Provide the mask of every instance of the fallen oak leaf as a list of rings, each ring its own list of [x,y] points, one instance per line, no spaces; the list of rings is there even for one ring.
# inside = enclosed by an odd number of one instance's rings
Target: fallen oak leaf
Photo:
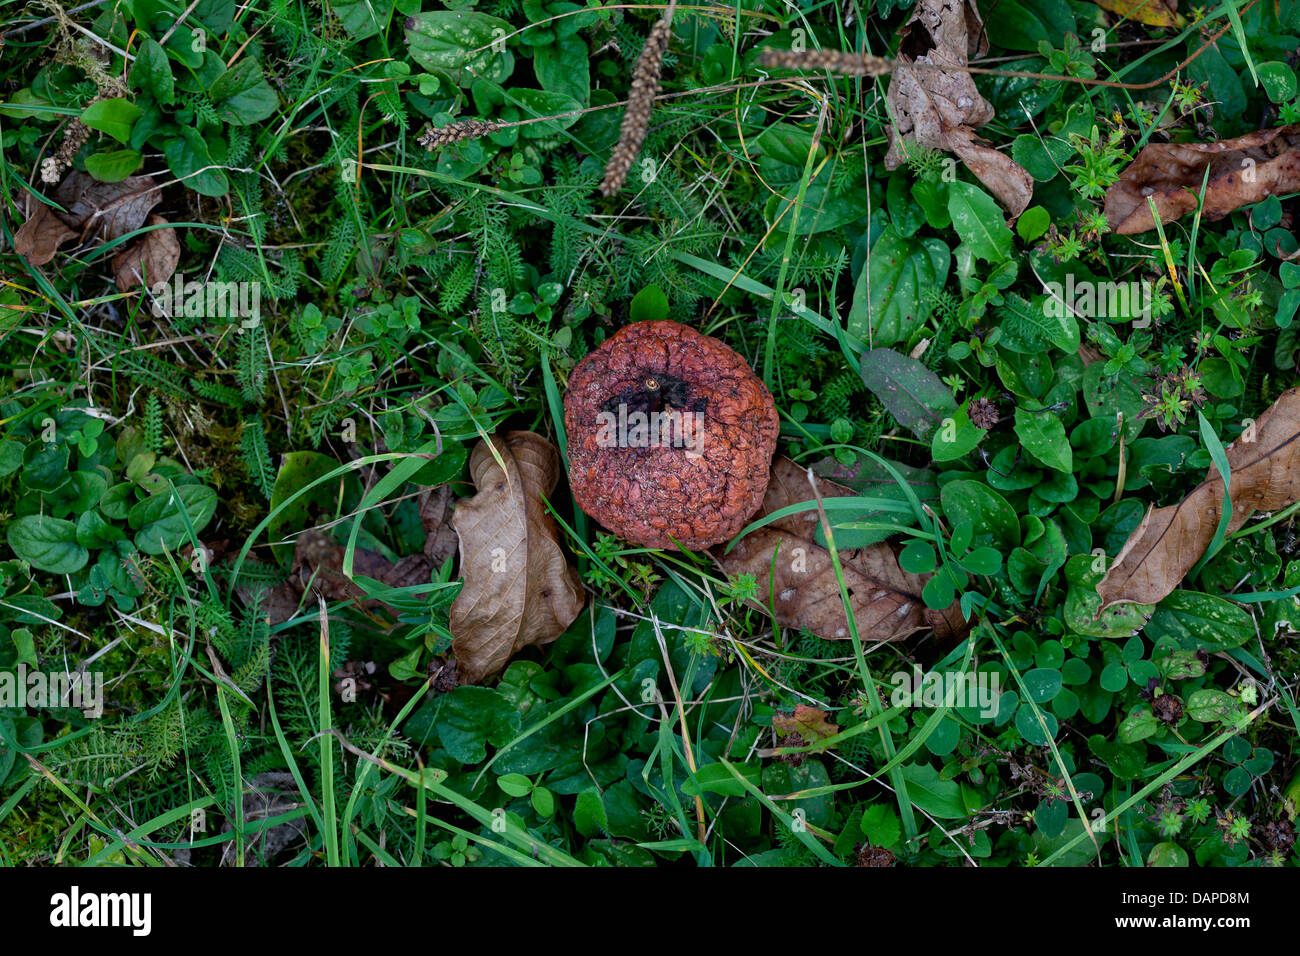
[[[164,284],[171,278],[180,260],[181,248],[175,229],[168,226],[151,230],[116,255],[112,261],[116,286],[121,293],[148,283],[151,287],[157,284]],[[150,226],[166,226],[167,220],[151,213],[146,224]]]
[[[749,604],[764,611],[775,610],[776,621],[783,626],[806,629],[824,640],[849,639],[848,623],[829,551],[817,542],[819,512],[814,509],[788,515],[743,535],[729,550],[720,545],[710,552],[727,576],[752,575],[758,587]],[[863,642],[893,642],[930,627],[938,637],[958,639],[970,630],[956,603],[941,611],[928,608],[920,596],[929,576],[902,571],[893,546],[886,541],[858,549],[840,549],[839,556],[855,621]],[[764,501],[756,519],[812,497],[806,471],[787,458],[776,457]],[[818,477],[818,488],[823,498],[854,496],[853,490]]]
[[[149,176],[132,176],[114,183],[102,183],[85,173],[73,171],[53,191],[52,198],[63,210],[55,209],[38,200],[32,192],[26,192],[25,222],[14,235],[14,251],[34,266],[44,265],[52,260],[59,246],[69,239],[76,238],[83,242],[93,236],[110,241],[140,228],[163,196],[155,180]],[[180,248],[173,234],[170,242],[165,238],[152,240],[150,254],[159,258],[159,265],[167,260],[164,254],[175,243],[177,262]],[[117,275],[120,291],[123,276]]]
[[[1033,187],[1032,175],[1008,156],[978,142],[974,130],[994,119],[994,108],[979,92],[967,67],[969,58],[982,55],[987,49],[983,20],[972,0],[921,0],[899,31],[903,38],[886,95],[892,121],[888,129],[890,145],[884,164],[892,171],[906,161],[914,145],[955,153],[994,195],[1014,219],[1030,203]]]
[[[568,563],[558,541],[556,525],[546,510],[545,499],[554,490],[562,470],[556,446],[534,432],[512,431],[479,443],[471,454],[469,466],[478,494],[457,504],[451,523],[459,537],[460,569],[464,583],[450,610],[449,623],[461,683],[478,683],[500,671],[511,658],[526,646],[550,643],[562,634],[584,606],[585,597],[575,570]]]
[[[1202,215],[1206,221],[1217,221],[1238,208],[1261,201],[1271,195],[1300,191],[1300,124],[1292,124],[1213,143],[1170,143],[1146,145],[1106,192],[1104,203],[1106,219],[1113,232],[1120,235],[1138,234],[1155,228],[1149,202],[1153,200],[1162,223],[1168,223],[1196,210],[1203,180],[1206,185]]]
[[[1118,603],[1154,605],[1171,593],[1205,553],[1217,533],[1224,498],[1223,479],[1212,465],[1206,479],[1176,505],[1150,509],[1129,537],[1096,589],[1101,599],[1097,614]],[[1300,387],[1284,392],[1226,452],[1230,472],[1229,493],[1233,509],[1225,532],[1237,531],[1256,511],[1275,511],[1300,500]]]

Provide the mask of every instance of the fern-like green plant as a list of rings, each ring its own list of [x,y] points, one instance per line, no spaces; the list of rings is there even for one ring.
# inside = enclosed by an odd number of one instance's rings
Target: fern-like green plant
[[[254,483],[269,501],[274,487],[275,475],[268,447],[264,425],[260,415],[254,415],[245,419],[241,437],[241,450],[244,462]]]

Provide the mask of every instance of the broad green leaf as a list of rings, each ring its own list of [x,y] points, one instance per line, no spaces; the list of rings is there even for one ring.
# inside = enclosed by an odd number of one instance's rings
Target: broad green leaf
[[[1016,226],[1017,233],[1024,242],[1032,242],[1046,233],[1050,225],[1050,215],[1044,207],[1036,205],[1025,210],[1018,219]]]
[[[1160,602],[1147,625],[1146,635],[1153,641],[1165,637],[1175,640],[1182,649],[1190,651],[1201,649],[1211,652],[1226,650],[1240,646],[1255,635],[1254,623],[1248,611],[1238,605],[1218,596],[1193,591],[1175,590]]]
[[[218,77],[209,90],[209,96],[220,118],[234,126],[250,126],[265,120],[275,112],[278,106],[278,97],[264,77],[262,69],[257,60],[251,57],[244,57]]]
[[[392,15],[394,5],[392,0],[329,0],[329,6],[341,22],[350,40],[357,41],[374,35],[386,26]]]
[[[896,810],[883,804],[872,804],[863,812],[860,823],[861,832],[873,846],[887,848],[896,844],[900,836],[900,823]]]
[[[35,568],[55,574],[72,573],[84,567],[89,558],[89,550],[77,543],[76,526],[73,522],[42,515],[32,515],[13,519],[6,528],[6,538],[9,546],[18,557],[29,562]]]
[[[540,139],[553,136],[575,124],[579,118],[575,113],[583,106],[578,100],[564,93],[545,90],[523,88],[507,90],[507,96],[512,102],[517,103],[526,118],[554,116],[558,118],[526,125],[519,128],[520,135],[526,139]]]
[[[974,530],[973,542],[976,546],[1010,549],[1018,545],[1020,540],[1019,520],[1014,509],[1000,494],[982,483],[970,480],[956,480],[943,486],[940,496],[944,515],[953,524],[970,520]]]
[[[127,178],[137,169],[142,161],[142,155],[134,150],[124,149],[107,152],[101,152],[90,155],[85,161],[86,171],[97,180],[108,183],[118,182]]]
[[[901,236],[891,225],[884,230],[871,248],[856,284],[848,320],[849,333],[877,347],[888,346],[906,339],[923,325],[931,310],[929,292],[942,288],[947,278],[951,256],[943,242],[933,238],[920,240]]]
[[[931,443],[932,458],[937,462],[950,461],[960,459],[977,447],[987,433],[987,430],[976,426],[970,421],[967,409],[963,407],[944,419],[933,435]]]
[[[151,495],[139,502],[131,509],[128,519],[131,526],[136,532],[134,538],[135,545],[144,553],[154,555],[176,550],[189,539],[185,519],[187,513],[196,534],[202,531],[215,513],[218,499],[215,489],[199,484],[176,486],[174,495],[170,488]]]
[[[142,41],[135,55],[135,60],[131,67],[130,78],[133,85],[150,93],[158,104],[165,106],[171,105],[174,99],[174,79],[169,61],[164,50],[154,39],[147,38]]]
[[[681,785],[683,794],[694,796],[704,793],[715,793],[725,796],[742,797],[749,791],[720,763],[709,763],[700,767],[694,775],[694,780],[684,780]],[[757,763],[735,764],[742,776],[757,784],[761,775],[761,768]]]
[[[590,69],[590,55],[586,44],[580,37],[571,37],[554,44],[550,44],[536,49],[533,61],[534,71],[542,88],[552,92],[564,94],[584,107],[589,103],[591,90]]]
[[[496,83],[503,83],[513,71],[514,56],[505,45],[505,38],[515,31],[509,22],[486,14],[468,10],[425,11],[406,18],[406,35],[411,57],[426,70],[448,72],[456,82],[467,86],[474,78],[484,78]]]
[[[1075,353],[1080,346],[1081,338],[1078,320],[1062,301],[1051,296],[1037,297],[1031,302],[1017,295],[1006,295],[1004,304],[996,310],[1005,337],[1014,339],[1031,350],[1042,347],[1044,343],[1049,343],[1068,353]]]
[[[80,119],[86,126],[106,133],[125,145],[129,140],[133,125],[142,114],[142,110],[133,103],[123,98],[113,98],[93,102],[83,110]]]
[[[1009,256],[1012,246],[1012,234],[1006,223],[1002,209],[988,193],[974,185],[959,181],[950,184],[949,190],[948,207],[953,226],[963,242],[976,257],[990,263],[1000,262]]]
[[[667,319],[669,311],[669,304],[666,294],[656,285],[649,285],[638,292],[633,298],[630,305],[630,320],[634,322],[649,321]]]
[[[589,838],[606,831],[608,825],[606,814],[600,793],[594,786],[582,791],[577,795],[574,812],[574,826],[582,836]]]
[[[1296,72],[1292,67],[1281,61],[1271,61],[1259,64],[1257,71],[1261,82],[1270,100],[1274,103],[1281,103],[1293,99],[1297,92],[1297,83]]]
[[[1050,410],[1034,411],[1021,407],[1016,410],[1015,431],[1025,450],[1037,460],[1054,469],[1067,473],[1072,471],[1073,463],[1072,450],[1060,418]]]
[[[451,756],[462,764],[475,764],[485,759],[487,744],[499,747],[509,743],[518,732],[521,718],[510,702],[495,690],[474,686],[460,686],[446,696],[437,718],[436,729],[444,747]]]
[[[1146,863],[1148,867],[1171,867],[1180,868],[1189,866],[1189,858],[1187,852],[1177,844],[1171,841],[1164,841],[1154,845],[1149,852]]]
[[[198,131],[190,127],[181,127],[178,135],[166,140],[163,149],[169,168],[189,188],[203,195],[214,197],[225,195],[229,190],[229,183],[225,173],[214,164],[205,141]]]
[[[924,438],[957,408],[951,389],[918,360],[886,348],[876,348],[862,354],[860,373],[863,381],[902,426],[907,428],[919,437]]]
[[[905,764],[901,769],[907,784],[908,797],[913,804],[937,819],[964,819],[971,816],[962,799],[961,788],[956,781],[940,779],[940,773],[928,764]]]

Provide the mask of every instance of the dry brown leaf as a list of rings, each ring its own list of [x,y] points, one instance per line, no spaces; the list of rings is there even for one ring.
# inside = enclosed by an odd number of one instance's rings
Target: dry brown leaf
[[[712,551],[715,560],[728,575],[752,574],[758,586],[752,605],[765,611],[775,606],[776,621],[786,627],[803,628],[826,640],[849,639],[848,624],[829,551],[816,542],[816,531],[821,517],[815,509],[790,515],[747,534],[726,554],[722,545]],[[900,568],[893,545],[883,541],[862,549],[840,550],[839,555],[859,635],[864,642],[897,641],[925,628],[933,628],[938,637],[959,638],[970,630],[956,603],[941,612],[927,608],[920,596],[928,576],[907,573]],[[770,482],[758,517],[813,497],[806,471],[780,455],[774,460]],[[817,485],[823,498],[856,495],[853,490],[819,477]]]
[[[987,48],[982,19],[972,0],[920,0],[900,32],[903,38],[887,92],[892,120],[889,130],[890,146],[884,163],[891,171],[903,163],[915,146],[954,152],[997,198],[1014,218],[1028,206],[1034,188],[1031,175],[1006,155],[978,142],[973,131],[994,118],[993,106],[981,96],[966,68],[970,57],[982,55]],[[919,70],[907,64],[925,65]]]
[[[450,610],[449,624],[461,683],[477,683],[501,670],[513,655],[526,646],[550,643],[562,633],[582,609],[586,599],[574,568],[570,567],[558,542],[556,527],[543,501],[555,488],[562,470],[557,450],[550,442],[533,432],[513,431],[477,444],[468,463],[478,494],[458,503],[451,522],[459,537],[460,568],[464,583]]]
[[[1153,199],[1163,224],[1196,210],[1198,195],[1208,166],[1203,216],[1206,221],[1218,220],[1241,206],[1253,204],[1273,195],[1291,193],[1300,189],[1300,124],[1293,124],[1214,143],[1147,144],[1105,194],[1105,214],[1112,231],[1121,235],[1138,234],[1155,228],[1148,200]]]
[[[1206,479],[1179,504],[1150,510],[1128,540],[1098,586],[1099,611],[1120,603],[1156,604],[1175,589],[1208,548],[1215,535],[1222,511],[1223,483],[1216,467],[1211,466]],[[1282,394],[1239,439],[1225,449],[1230,469],[1229,489],[1233,510],[1226,530],[1238,530],[1257,511],[1275,511],[1300,500],[1300,388],[1294,388]]]
[[[1182,27],[1186,21],[1177,11],[1177,0],[1093,0],[1100,7],[1123,18],[1147,25],[1165,27]]]
[[[817,745],[827,738],[839,733],[841,728],[829,720],[829,714],[822,709],[799,703],[791,715],[777,713],[772,716],[773,729],[782,736],[797,735],[808,745]]]
[[[434,488],[424,488],[418,496],[418,507],[423,529],[426,534],[424,553],[432,568],[440,567],[446,559],[457,552],[458,540],[450,520],[454,509],[450,486],[445,484]]]
[[[993,194],[1013,218],[1018,217],[1030,203],[1033,191],[1033,178],[1027,171],[1008,156],[979,142],[973,131],[966,127],[959,127],[948,131],[946,147],[957,155],[970,170]]]
[[[51,196],[66,211],[59,211],[41,202],[30,192],[26,193],[25,221],[15,234],[14,249],[33,266],[43,265],[52,260],[58,247],[67,240],[77,238],[83,242],[95,235],[108,242],[143,226],[151,210],[161,199],[161,192],[153,178],[148,176],[133,176],[116,183],[102,183],[83,172],[75,171],[66,176]],[[141,238],[139,255],[152,257],[160,270],[174,254],[179,261],[179,246],[173,230],[156,230]],[[133,246],[114,259],[119,290],[126,291],[124,273],[116,264],[119,258],[129,267]],[[168,277],[176,266],[173,261]]]
[[[174,228],[168,227],[151,230],[114,256],[112,263],[117,289],[123,293],[146,283],[151,286],[169,281],[178,264],[181,253],[181,247]],[[151,226],[167,224],[167,219],[151,214],[146,223]]]
[[[74,171],[63,180],[52,196],[67,212],[58,215],[71,227],[79,230],[83,241],[94,235],[108,242],[139,228],[145,221],[151,209],[161,201],[161,192],[152,176],[132,176],[115,183],[100,182],[85,173]]]
[[[288,620],[297,614],[307,589],[330,600],[354,599],[368,611],[386,609],[396,618],[396,612],[382,603],[366,597],[365,592],[343,573],[344,548],[322,531],[312,528],[297,535],[289,578],[283,583],[266,591],[261,600],[260,613],[267,615],[273,625]],[[353,573],[372,578],[393,587],[405,587],[429,583],[433,571],[456,552],[457,539],[451,524],[454,502],[448,485],[422,489],[417,498],[422,527],[426,536],[423,553],[404,556],[394,564],[376,552],[362,548],[355,549]],[[247,605],[255,600],[259,589],[240,584],[235,590]]]
[[[53,209],[41,202],[32,193],[25,193],[25,221],[15,233],[13,243],[14,251],[25,259],[31,267],[39,267],[52,260],[58,248],[63,242],[77,237],[77,233],[58,217]]]

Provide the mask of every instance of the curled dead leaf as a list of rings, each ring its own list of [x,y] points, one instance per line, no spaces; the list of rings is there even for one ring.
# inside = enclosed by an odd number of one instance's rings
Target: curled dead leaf
[[[501,670],[512,656],[527,646],[550,643],[562,633],[582,609],[586,599],[575,570],[569,565],[558,541],[556,525],[546,511],[545,500],[557,484],[562,469],[556,447],[535,432],[513,431],[478,444],[470,456],[470,472],[479,493],[457,504],[451,523],[459,537],[460,565],[464,583],[450,610],[449,624],[461,683],[478,683]]]
[[[70,239],[76,238],[77,233],[58,217],[53,209],[43,203],[29,192],[25,192],[25,220],[15,233],[13,243],[14,251],[25,259],[30,266],[38,267],[52,260],[59,246]]]
[[[124,292],[147,284],[151,286],[167,282],[175,271],[180,259],[181,247],[174,228],[166,227],[151,230],[114,256],[112,263],[118,290]],[[148,217],[147,226],[163,226],[168,220],[152,214]]]
[[[955,153],[1015,218],[1029,205],[1034,184],[1030,174],[1006,155],[978,142],[974,130],[994,119],[994,109],[980,93],[966,68],[970,57],[981,55],[988,48],[982,18],[972,0],[919,0],[909,20],[899,29],[903,38],[887,92],[891,118],[889,130],[890,146],[884,163],[891,171],[903,163],[915,146]]]
[[[110,241],[139,228],[162,197],[156,182],[151,176],[133,176],[114,183],[103,183],[82,172],[74,171],[63,180],[51,195],[62,211],[43,203],[30,192],[25,193],[25,221],[15,234],[14,250],[32,266],[41,266],[51,261],[62,243],[75,238],[83,242],[94,236]],[[119,253],[114,262],[118,288],[125,292],[124,277],[129,275],[132,250],[139,246],[139,258],[147,266],[151,260],[159,269],[160,282],[162,268],[171,258],[174,246],[175,260],[179,261],[179,246],[173,230],[154,230],[129,249]],[[126,273],[116,264],[120,258],[127,269]],[[167,277],[176,266],[173,261]]]
[[[772,721],[774,731],[783,736],[798,735],[806,744],[819,749],[822,741],[839,733],[840,727],[829,720],[829,714],[823,709],[799,703],[791,715],[779,713],[773,714]]]
[[[1219,220],[1241,206],[1253,204],[1273,195],[1291,193],[1300,189],[1300,124],[1293,124],[1214,143],[1183,143],[1147,144],[1105,193],[1105,214],[1112,231],[1121,235],[1138,234],[1155,228],[1148,200],[1154,201],[1162,223],[1168,223],[1196,210],[1199,193],[1208,168],[1202,217],[1207,221]]]
[[[424,488],[418,496],[418,509],[426,539],[424,547],[424,554],[434,569],[441,566],[446,559],[456,553],[458,541],[456,534],[451,525],[451,517],[453,513],[453,501],[449,484],[433,488]]]
[[[745,535],[727,553],[722,545],[711,552],[716,562],[730,576],[750,573],[758,584],[752,606],[766,611],[774,607],[777,621],[783,626],[806,629],[823,640],[849,639],[848,623],[829,551],[817,542],[816,533],[821,518],[815,509],[786,516]],[[928,577],[902,571],[892,544],[883,541],[864,548],[839,551],[850,603],[863,642],[894,642],[929,627],[941,638],[960,638],[970,630],[956,603],[941,611],[928,609],[920,596]],[[787,458],[776,457],[764,502],[757,518],[813,497],[806,471]],[[819,477],[817,486],[823,498],[856,495],[853,490]]]
[[[1212,465],[1206,479],[1177,505],[1150,509],[1128,540],[1098,586],[1099,611],[1120,603],[1156,604],[1173,591],[1211,545],[1217,530],[1224,497],[1223,480]],[[1229,494],[1233,505],[1227,531],[1240,529],[1254,512],[1278,510],[1300,500],[1300,387],[1284,392],[1225,453],[1230,467]]]
[[[74,171],[62,180],[52,196],[67,212],[58,215],[71,227],[79,230],[83,242],[94,235],[107,242],[139,228],[145,221],[150,211],[161,201],[162,195],[153,177],[147,175],[131,176],[114,183],[101,182],[85,173]]]

